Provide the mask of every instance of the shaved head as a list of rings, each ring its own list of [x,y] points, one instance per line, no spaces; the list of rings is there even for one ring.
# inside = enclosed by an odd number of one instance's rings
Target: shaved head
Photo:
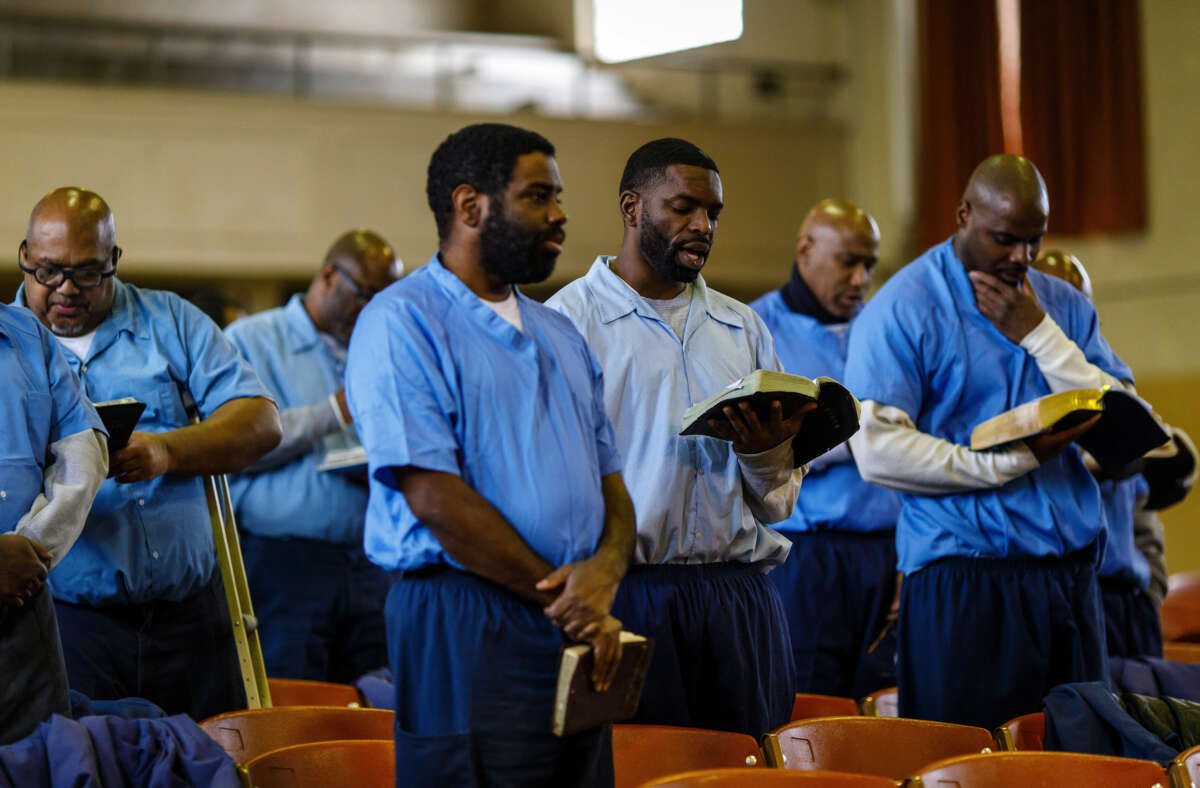
[[[871,274],[877,262],[880,237],[878,226],[869,214],[850,201],[828,198],[817,203],[807,214],[798,232],[796,251],[796,269],[823,309],[836,319],[847,320],[855,314],[865,297]]]
[[[1042,272],[1066,281],[1086,296],[1089,300],[1093,298],[1092,285],[1089,276],[1081,261],[1074,255],[1061,250],[1044,250],[1037,257],[1032,267]]]
[[[120,256],[120,249],[116,245],[115,225],[112,212],[105,200],[93,191],[76,187],[61,187],[40,198],[31,212],[25,239],[20,246],[20,260],[25,272],[24,298],[28,307],[54,334],[62,336],[81,336],[94,330],[110,313],[115,291],[114,280],[108,275],[97,287],[83,288],[66,275],[87,271],[113,273]],[[35,273],[38,269],[55,272],[58,283],[52,286],[42,284]]]
[[[396,280],[402,271],[402,264],[398,261],[390,244],[378,234],[370,230],[354,229],[344,233],[336,239],[326,252],[324,259],[305,296],[305,306],[317,329],[333,336],[344,343],[348,342],[358,315],[369,299]]]
[[[1044,180],[1032,162],[1022,156],[1005,154],[989,157],[979,164],[969,179],[956,212],[957,231],[954,242],[955,252],[966,269],[984,271],[1015,287],[1019,285],[1036,256],[1046,229],[1049,212],[1049,201]]]

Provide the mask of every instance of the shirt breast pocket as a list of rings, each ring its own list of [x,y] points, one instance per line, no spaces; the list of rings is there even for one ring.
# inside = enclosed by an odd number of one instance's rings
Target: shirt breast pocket
[[[159,382],[155,381],[146,391],[134,395],[135,398],[144,401],[147,407],[138,423],[138,430],[150,427],[155,431],[162,432],[186,426],[189,422],[178,387],[172,382]]]

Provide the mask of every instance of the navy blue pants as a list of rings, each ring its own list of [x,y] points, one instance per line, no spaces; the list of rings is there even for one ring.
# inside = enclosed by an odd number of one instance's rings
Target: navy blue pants
[[[28,735],[53,714],[71,714],[68,685],[51,591],[44,583],[32,598],[19,607],[0,608],[0,745],[12,743]]]
[[[221,575],[216,571],[208,586],[189,598],[176,602],[157,600],[142,604],[91,607],[56,600],[55,604],[70,687],[96,700],[115,700],[127,697],[142,697],[159,706],[169,714],[186,713],[198,721],[223,712],[245,708],[246,702]]]
[[[777,591],[757,564],[724,563],[701,565],[666,564],[632,567],[619,587],[612,611],[626,630],[655,638],[655,647],[635,722],[695,727],[740,732],[758,737],[788,722],[794,698],[794,667],[786,617]]]
[[[396,703],[395,743],[398,786],[613,786],[611,725],[561,738],[551,734],[553,705],[563,638],[540,608],[481,578],[455,569],[437,568],[399,575],[392,585],[386,603],[388,650],[395,681]]]
[[[1044,696],[1062,682],[1108,681],[1104,626],[1092,551],[1085,552],[1058,559],[984,559],[955,557],[940,560],[904,578],[898,627],[898,683],[900,716],[974,725],[992,729],[1017,716],[1041,710]]]
[[[242,531],[240,535],[242,551],[255,612],[260,622],[260,638],[268,675],[274,677],[351,683],[365,673],[388,664],[383,610],[391,581],[386,572],[369,561],[360,546],[339,545],[315,540],[266,538]]]
[[[894,629],[874,643],[886,627],[887,614],[895,594],[896,555],[894,530],[870,533],[859,533],[844,531],[784,532],[793,544],[786,562],[768,575],[778,590],[787,614],[796,671],[796,692],[860,698],[876,690],[896,685]]]
[[[1132,658],[1146,656],[1163,657],[1163,642],[1159,610],[1146,592],[1126,581],[1101,579],[1100,587],[1105,617],[1107,649],[1110,657]]]

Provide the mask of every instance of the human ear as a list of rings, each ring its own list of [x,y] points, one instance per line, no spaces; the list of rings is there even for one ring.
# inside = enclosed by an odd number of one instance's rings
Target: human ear
[[[971,204],[964,199],[958,206],[956,210],[956,226],[960,229],[965,229],[968,223],[971,210]]]
[[[461,184],[452,191],[451,199],[454,210],[454,218],[456,222],[460,221],[468,227],[477,228],[482,224],[486,196],[479,193],[474,187],[467,184]]]
[[[807,253],[811,249],[813,242],[811,235],[806,233],[800,235],[797,239],[795,257],[797,263],[807,257]]]
[[[619,196],[619,209],[625,226],[629,228],[637,228],[640,217],[639,207],[641,203],[641,198],[639,194],[631,190],[625,190]]]

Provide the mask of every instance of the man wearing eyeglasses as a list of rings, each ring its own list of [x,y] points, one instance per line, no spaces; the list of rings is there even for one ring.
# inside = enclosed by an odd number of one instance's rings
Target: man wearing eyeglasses
[[[336,451],[360,446],[347,409],[343,385],[347,347],[357,316],[373,295],[393,282],[401,267],[388,243],[373,231],[353,230],[335,240],[304,295],[295,294],[287,304],[234,322],[225,330],[280,405],[283,437],[279,446],[230,482],[242,537],[242,551],[260,625],[260,635],[268,674],[277,677],[346,682],[387,663],[383,610],[390,582],[387,574],[363,555],[363,532],[368,492],[364,469],[321,470],[322,463]]]
[[[35,205],[18,258],[25,277],[15,302],[28,307],[70,352],[64,354],[93,402],[132,397],[147,405],[126,445],[110,452],[110,478],[101,486],[76,546],[50,574],[70,686],[98,700],[143,696],[171,713],[187,712],[196,720],[245,705],[228,611],[216,566],[210,519],[200,476],[239,471],[273,448],[280,439],[278,414],[261,383],[218,328],[203,312],[172,293],[143,290],[119,281],[115,275],[121,254],[110,207],[94,192],[68,186],[49,193]],[[194,399],[204,421],[189,427],[183,391]]]

